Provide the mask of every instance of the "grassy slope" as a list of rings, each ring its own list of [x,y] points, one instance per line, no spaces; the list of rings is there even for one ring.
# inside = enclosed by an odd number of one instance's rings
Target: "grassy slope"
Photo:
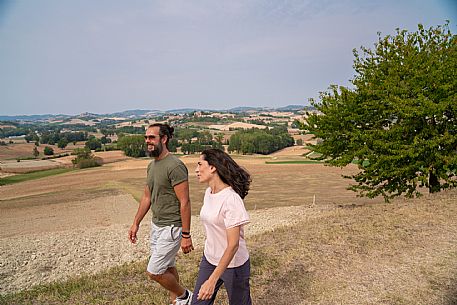
[[[69,171],[73,170],[74,169],[64,168],[56,168],[58,169],[43,170],[22,174],[0,178],[0,186],[15,183],[17,183],[30,180],[42,178],[59,174],[68,172]]]
[[[255,305],[302,304],[457,304],[456,290],[457,286],[457,196],[455,192],[396,204],[383,204],[322,209],[320,215],[306,218],[297,226],[287,227],[250,238],[248,242],[251,253],[252,269],[252,294]],[[145,261],[114,268],[94,276],[88,276],[50,285],[37,287],[32,290],[0,297],[1,304],[167,304],[167,296],[160,287],[147,281],[144,271]],[[189,287],[193,286],[201,253],[201,249],[188,256],[180,255],[178,262],[182,282]],[[217,304],[227,304],[224,300]]]

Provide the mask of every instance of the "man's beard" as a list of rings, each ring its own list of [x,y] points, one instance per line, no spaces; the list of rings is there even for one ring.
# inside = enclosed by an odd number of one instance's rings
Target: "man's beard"
[[[154,150],[151,150],[147,149],[147,155],[150,157],[156,158],[159,157],[163,150],[163,146],[161,142],[159,142],[158,145],[152,145],[154,146]]]

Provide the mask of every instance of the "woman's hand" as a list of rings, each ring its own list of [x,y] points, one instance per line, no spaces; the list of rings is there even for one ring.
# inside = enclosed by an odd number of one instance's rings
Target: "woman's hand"
[[[213,296],[215,288],[216,282],[209,279],[205,281],[201,287],[198,293],[197,299],[200,300],[209,300]]]

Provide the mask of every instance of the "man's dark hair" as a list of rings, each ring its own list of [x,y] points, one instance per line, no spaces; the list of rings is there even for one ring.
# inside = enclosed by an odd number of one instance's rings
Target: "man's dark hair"
[[[168,125],[169,124],[159,123],[156,123],[149,125],[148,128],[159,127],[159,135],[161,139],[163,136],[167,136],[167,137],[166,145],[168,149],[168,144],[169,140],[173,137],[174,129],[175,128]]]

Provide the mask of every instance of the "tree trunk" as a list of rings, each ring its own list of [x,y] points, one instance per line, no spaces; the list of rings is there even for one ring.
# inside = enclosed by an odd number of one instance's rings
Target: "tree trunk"
[[[439,192],[440,190],[440,184],[438,178],[435,174],[431,172],[429,176],[429,192],[432,193]]]

